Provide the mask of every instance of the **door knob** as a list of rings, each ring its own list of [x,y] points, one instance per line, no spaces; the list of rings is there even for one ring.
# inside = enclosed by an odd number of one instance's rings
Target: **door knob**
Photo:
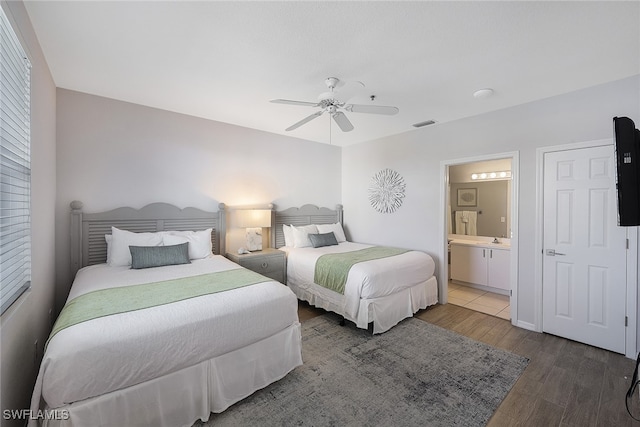
[[[547,249],[546,251],[546,255],[549,256],[564,256],[567,254],[557,252],[553,249]]]

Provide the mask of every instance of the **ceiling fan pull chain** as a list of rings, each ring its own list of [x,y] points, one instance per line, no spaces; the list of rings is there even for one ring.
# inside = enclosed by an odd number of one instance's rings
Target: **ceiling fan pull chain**
[[[330,116],[329,119],[329,131],[330,141],[330,145],[332,145],[332,121]]]

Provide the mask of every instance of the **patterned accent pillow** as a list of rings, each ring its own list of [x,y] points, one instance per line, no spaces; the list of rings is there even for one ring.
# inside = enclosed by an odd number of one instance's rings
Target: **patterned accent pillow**
[[[326,246],[338,245],[338,242],[334,233],[330,231],[329,233],[319,234],[309,234],[308,236],[311,243],[314,248]]]
[[[189,242],[176,245],[168,246],[129,246],[131,254],[132,261],[131,265],[133,269],[140,269],[173,265],[186,264],[190,263],[189,254]]]

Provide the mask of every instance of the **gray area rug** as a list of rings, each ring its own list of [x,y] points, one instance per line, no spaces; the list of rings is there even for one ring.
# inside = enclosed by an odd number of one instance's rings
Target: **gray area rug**
[[[302,323],[304,365],[297,368],[283,379],[259,391],[220,414],[212,414],[205,426],[463,426],[481,426],[485,425],[528,364],[528,359],[476,341],[415,318],[408,318],[382,335],[372,335],[349,324],[340,328],[337,316],[326,314]]]

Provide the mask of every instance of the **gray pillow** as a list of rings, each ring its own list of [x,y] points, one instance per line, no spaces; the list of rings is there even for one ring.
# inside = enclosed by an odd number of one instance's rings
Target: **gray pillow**
[[[329,233],[319,234],[307,234],[311,242],[313,247],[316,248],[325,246],[338,245],[338,243],[334,233],[329,231]]]
[[[186,242],[181,244],[168,246],[129,246],[132,259],[132,269],[140,269],[190,263],[188,249],[189,242]]]

